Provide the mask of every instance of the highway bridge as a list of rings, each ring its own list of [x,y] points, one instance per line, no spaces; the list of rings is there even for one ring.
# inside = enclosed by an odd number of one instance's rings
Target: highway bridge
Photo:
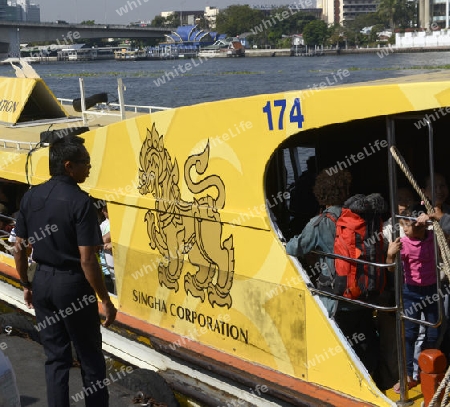
[[[22,22],[0,21],[0,54],[7,53],[11,56],[19,56],[19,44],[33,42],[49,42],[56,45],[70,45],[76,41],[83,41],[83,39],[104,38],[122,38],[135,39],[164,38],[164,35],[172,32],[172,28],[164,28],[144,27],[104,24],[89,25],[65,23],[32,23]]]

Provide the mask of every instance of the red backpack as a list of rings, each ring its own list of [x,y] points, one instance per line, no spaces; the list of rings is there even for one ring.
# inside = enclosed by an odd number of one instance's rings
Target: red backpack
[[[374,263],[385,263],[383,232],[382,234],[383,222],[380,214],[385,211],[386,206],[380,194],[373,194],[366,197],[362,195],[357,195],[347,200],[343,207],[341,215],[336,223],[336,234],[334,248],[335,254],[355,259],[363,260]],[[371,295],[376,295],[382,292],[386,283],[385,269],[373,265],[357,263],[336,258],[335,263],[336,274],[334,288],[335,293],[351,299],[363,299]]]

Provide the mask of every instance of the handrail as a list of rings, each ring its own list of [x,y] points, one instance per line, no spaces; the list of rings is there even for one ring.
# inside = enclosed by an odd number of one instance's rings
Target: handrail
[[[6,149],[11,148],[9,149],[14,149],[18,151],[29,151],[36,147],[39,143],[39,142],[20,141],[7,139],[0,139],[0,147]],[[12,144],[12,147],[11,145],[7,144]]]
[[[381,311],[393,312],[397,310],[396,306],[393,307],[381,306],[369,303],[359,300],[351,299],[344,296],[340,295],[317,289],[311,284],[307,284],[308,287],[312,292],[335,299],[340,300],[359,305],[369,308]],[[318,250],[312,250],[311,253],[317,254],[322,256],[336,259],[340,259],[346,261],[366,265],[370,265],[381,268],[386,268],[395,266],[395,263],[390,264],[370,262],[362,259],[357,259],[333,253],[328,253]]]
[[[3,219],[5,219],[11,222],[11,223],[15,223],[16,221],[16,219],[12,217],[2,214],[0,214],[0,218]]]
[[[360,305],[364,307],[373,309],[381,311],[392,312],[398,311],[396,306],[382,306],[370,303],[365,302],[360,300],[352,299],[336,294],[325,291],[315,288],[312,283],[306,283],[307,286],[311,292],[315,293],[332,298],[337,300],[355,304]]]
[[[155,111],[169,110],[173,108],[167,107],[148,105],[130,105],[124,104],[125,109],[128,111],[132,111],[137,114],[140,110],[144,111],[148,111],[149,114]],[[109,107],[113,107],[119,110],[120,106],[118,103],[110,102],[112,103],[98,103],[96,106],[97,109],[113,110]],[[72,105],[73,99],[63,98],[57,98],[59,102],[63,105]],[[88,109],[89,113],[93,113],[96,111]]]
[[[353,262],[358,264],[371,265],[376,266],[374,267],[386,268],[395,266],[395,263],[377,263],[364,260],[360,259],[353,258],[333,253],[329,253],[323,252],[319,250],[312,250],[311,253],[313,253],[327,257],[344,260],[345,261]]]

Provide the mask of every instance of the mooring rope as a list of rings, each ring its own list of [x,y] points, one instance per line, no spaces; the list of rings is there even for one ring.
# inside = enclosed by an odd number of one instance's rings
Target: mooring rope
[[[395,146],[391,146],[390,150],[393,157],[423,202],[428,215],[434,213],[434,209],[415,180],[409,168],[401,155],[398,151]],[[443,270],[450,281],[450,252],[445,235],[438,221],[433,219],[433,227],[441,253],[443,265]],[[441,405],[442,406],[450,407],[450,403],[448,402],[450,391],[450,386],[447,386],[450,380],[450,366],[445,375],[428,406],[429,407],[434,407],[441,393],[445,389],[443,399]]]

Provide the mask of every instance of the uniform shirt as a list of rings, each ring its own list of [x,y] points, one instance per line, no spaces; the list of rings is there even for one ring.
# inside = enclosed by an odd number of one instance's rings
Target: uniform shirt
[[[28,241],[33,246],[33,258],[38,264],[42,264],[62,270],[81,270],[79,246],[99,246],[103,244],[96,212],[88,194],[82,191],[75,181],[69,176],[54,176],[48,181],[29,190],[22,199],[15,229],[17,236]]]
[[[405,283],[408,284],[418,286],[426,286],[436,284],[436,271],[435,256],[433,232],[428,229],[426,238],[422,240],[407,237],[401,238],[402,245],[401,254],[403,265],[405,279]]]

